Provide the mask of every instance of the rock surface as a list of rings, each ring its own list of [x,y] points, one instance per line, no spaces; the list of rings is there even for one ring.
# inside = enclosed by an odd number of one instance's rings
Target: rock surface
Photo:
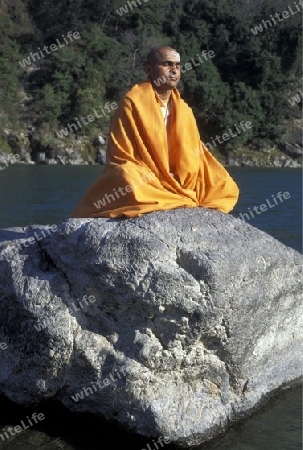
[[[88,411],[120,424],[127,430],[148,437],[164,437],[183,449],[198,445],[220,434],[226,427],[249,414],[274,393],[298,382],[302,374],[302,255],[249,224],[222,212],[201,208],[157,212],[126,220],[102,219],[74,219],[55,225],[0,230],[0,394],[19,404],[33,406],[48,398],[59,400],[72,411]]]

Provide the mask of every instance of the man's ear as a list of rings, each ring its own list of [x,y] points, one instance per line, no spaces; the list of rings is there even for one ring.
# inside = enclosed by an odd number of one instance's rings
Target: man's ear
[[[147,64],[145,64],[144,67],[144,71],[149,77],[151,74],[151,65]]]

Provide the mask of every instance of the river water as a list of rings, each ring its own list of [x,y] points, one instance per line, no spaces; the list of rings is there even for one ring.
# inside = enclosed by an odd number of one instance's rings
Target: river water
[[[33,224],[57,224],[67,219],[85,191],[104,169],[99,166],[16,166],[0,171],[0,229]],[[231,214],[268,233],[286,245],[302,253],[302,169],[244,168],[227,168],[240,188],[240,199]],[[146,440],[135,439],[88,415],[73,415],[57,405],[48,404],[35,409],[37,413],[44,412],[46,419],[36,426],[22,432],[15,437],[0,443],[0,450],[29,450],[33,449],[48,450],[100,450],[104,448],[121,448],[129,446],[134,450],[149,449]],[[211,444],[201,446],[201,450],[302,450],[302,390],[300,385],[279,394],[274,398],[260,411],[244,422],[229,430],[222,438]],[[0,433],[9,426],[19,425],[32,411],[17,407],[6,400],[2,398],[0,412]],[[157,449],[151,441],[149,445],[152,450]],[[166,450],[173,447],[166,445]],[[106,444],[106,437],[110,444]]]

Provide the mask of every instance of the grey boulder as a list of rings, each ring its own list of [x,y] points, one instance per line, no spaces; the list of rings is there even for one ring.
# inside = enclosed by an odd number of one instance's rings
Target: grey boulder
[[[33,406],[46,399],[58,400],[72,411],[93,413],[134,433],[185,448],[198,445],[219,435],[230,425],[248,416],[278,391],[297,384],[302,374],[302,255],[254,227],[230,215],[204,208],[180,209],[156,212],[131,219],[71,219],[57,225],[0,230],[0,394],[19,404]]]

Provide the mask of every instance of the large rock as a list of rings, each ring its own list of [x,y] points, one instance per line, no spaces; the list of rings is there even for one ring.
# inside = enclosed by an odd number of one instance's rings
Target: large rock
[[[302,255],[241,220],[214,210],[199,207],[152,213],[128,220],[100,219],[71,219],[59,225],[9,229],[0,231],[0,297],[1,343],[0,393],[18,404],[33,406],[45,399],[56,399],[73,411],[88,411],[120,424],[127,430],[148,437],[166,438],[184,449],[215,437],[233,423],[251,413],[278,390],[294,385],[300,379],[302,368]]]

